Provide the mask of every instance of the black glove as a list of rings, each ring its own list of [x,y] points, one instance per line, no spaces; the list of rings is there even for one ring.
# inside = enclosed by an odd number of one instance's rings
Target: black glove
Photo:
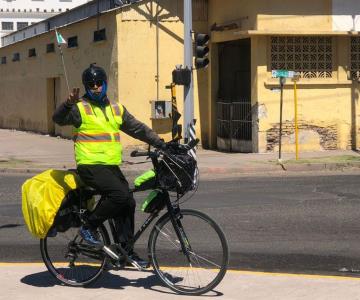
[[[167,144],[163,141],[165,140],[162,139],[154,145],[155,147],[163,151],[166,151],[168,147],[167,148]]]

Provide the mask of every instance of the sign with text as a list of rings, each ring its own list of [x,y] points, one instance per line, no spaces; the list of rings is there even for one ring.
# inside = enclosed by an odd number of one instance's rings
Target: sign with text
[[[294,78],[296,74],[297,73],[293,71],[283,70],[272,70],[272,77],[275,78]]]

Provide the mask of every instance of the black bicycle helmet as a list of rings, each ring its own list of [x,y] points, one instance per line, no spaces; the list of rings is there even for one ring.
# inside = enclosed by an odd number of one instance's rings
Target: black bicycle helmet
[[[82,82],[85,87],[89,86],[88,85],[88,83],[90,83],[98,81],[102,81],[106,83],[107,81],[107,77],[106,73],[104,69],[95,65],[95,63],[89,65],[89,67],[83,71],[82,78]]]

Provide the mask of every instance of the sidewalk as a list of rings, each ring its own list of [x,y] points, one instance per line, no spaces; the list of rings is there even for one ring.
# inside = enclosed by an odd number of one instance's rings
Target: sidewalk
[[[30,297],[38,300],[47,299],[137,299],[143,298],[148,300],[195,299],[247,300],[261,300],[265,299],[272,300],[327,300],[360,299],[360,279],[354,278],[327,276],[280,274],[255,272],[229,271],[222,282],[211,292],[202,296],[186,296],[177,295],[167,288],[162,286],[153,272],[142,272],[127,270],[106,272],[97,282],[87,288],[73,288],[59,285],[50,275],[43,264],[34,264],[0,264],[0,278],[2,285],[0,299],[24,300]]]
[[[12,130],[0,129],[0,172],[20,172],[37,173],[50,168],[61,169],[75,168],[73,149],[73,142],[70,140],[32,133]],[[275,153],[267,153],[263,154],[253,153],[227,153],[208,150],[198,149],[197,153],[200,172],[201,176],[229,176],[240,175],[246,173],[254,173],[263,174],[277,172],[283,173],[285,172],[277,160],[279,154]],[[283,165],[287,172],[298,172],[321,171],[328,170],[332,171],[353,170],[360,170],[360,154],[351,150],[343,151],[333,150],[335,151],[325,151],[300,153],[300,160],[296,162],[294,153],[284,153],[282,156]],[[138,174],[145,170],[151,169],[151,161],[145,162],[143,157],[134,158],[130,157],[130,152],[136,148],[132,147],[124,150],[122,170],[129,175]]]

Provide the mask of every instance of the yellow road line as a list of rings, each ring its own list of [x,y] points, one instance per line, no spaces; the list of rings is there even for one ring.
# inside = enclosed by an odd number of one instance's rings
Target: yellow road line
[[[351,280],[360,281],[360,277],[355,277],[328,275],[323,275],[303,274],[283,273],[261,272],[255,271],[251,271],[235,270],[231,269],[226,272],[233,273],[242,275],[265,276],[289,277],[296,277],[314,279],[328,279],[347,280]],[[33,266],[41,266],[45,268],[47,267],[41,262],[29,262],[31,263],[17,262],[12,263],[4,262],[0,262],[0,267],[10,267]],[[161,269],[186,269],[183,267],[175,268],[167,267]],[[62,265],[62,264],[66,265],[67,263],[60,262],[56,265]]]

